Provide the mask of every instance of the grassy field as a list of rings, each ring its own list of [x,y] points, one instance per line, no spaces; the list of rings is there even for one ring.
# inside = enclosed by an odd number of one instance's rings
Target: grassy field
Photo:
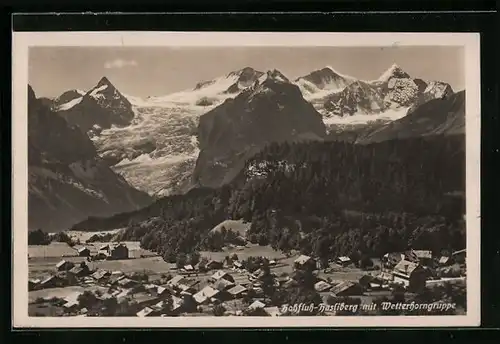
[[[53,297],[62,298],[68,297],[75,294],[79,294],[84,292],[85,290],[90,291],[94,291],[99,290],[104,293],[107,291],[107,288],[99,286],[89,286],[85,287],[79,286],[67,286],[69,287],[57,288],[51,288],[38,290],[34,291],[30,291],[28,297],[29,303],[35,302],[38,298],[49,299]]]
[[[28,245],[28,252],[29,258],[50,257],[55,257],[76,256],[78,255],[76,250],[65,243],[53,242],[48,245]]]
[[[273,249],[269,246],[261,246],[252,244],[248,244],[247,246],[242,249],[234,248],[224,248],[224,250],[220,252],[216,252],[204,251],[200,252],[201,256],[208,259],[219,260],[223,260],[227,256],[231,256],[236,253],[239,259],[240,260],[244,260],[251,256],[261,256],[266,257],[271,260],[272,259],[283,259],[287,257],[282,253]]]
[[[109,260],[86,262],[91,270],[99,269],[103,269],[111,271],[115,271],[119,270],[125,273],[140,272],[144,272],[150,274],[158,274],[169,273],[173,265],[166,262],[160,257],[150,257],[144,258],[118,260]],[[49,258],[43,258],[33,259],[29,261],[29,274],[30,278],[43,278],[55,273],[56,271],[55,266],[62,258],[47,257]],[[85,257],[73,257],[65,259],[65,260],[77,263],[85,261]]]

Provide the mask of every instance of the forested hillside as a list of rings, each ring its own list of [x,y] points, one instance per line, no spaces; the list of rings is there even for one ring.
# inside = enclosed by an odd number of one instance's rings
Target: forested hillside
[[[465,228],[463,224],[465,179],[464,136],[435,136],[363,145],[335,142],[285,143],[270,145],[252,158],[231,184],[218,189],[195,189],[185,195],[164,198],[143,210],[117,215],[107,219],[91,218],[75,226],[75,229],[96,230],[129,227],[121,239],[140,239],[144,247],[161,252],[166,258],[176,254],[207,248],[207,235],[211,228],[226,219],[242,219],[253,222],[248,234],[251,241],[286,251],[296,248],[307,254],[313,254],[325,259],[334,255],[355,253],[376,255],[408,248],[430,248],[437,252],[443,249],[456,249],[465,247]]]

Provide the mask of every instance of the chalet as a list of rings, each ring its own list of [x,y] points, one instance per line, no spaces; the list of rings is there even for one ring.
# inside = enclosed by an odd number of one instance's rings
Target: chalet
[[[138,282],[131,279],[124,277],[126,278],[122,278],[117,281],[118,285],[123,288],[131,288],[137,285],[138,283]]]
[[[87,266],[85,265],[84,267],[78,266],[73,267],[72,269],[67,272],[75,277],[83,277],[88,275],[89,274],[89,270]]]
[[[142,293],[137,293],[132,295],[132,300],[140,307],[148,307],[158,302],[158,297],[144,292],[140,292]]]
[[[130,294],[131,294],[131,290],[129,289],[125,289],[123,290],[122,290],[116,295],[115,296],[119,304],[120,303],[122,302],[126,299],[128,299]]]
[[[186,265],[183,267],[184,271],[189,272],[194,272],[194,267],[191,265]]]
[[[109,253],[110,249],[110,245],[108,244],[103,244],[105,245],[101,245],[98,250],[99,251],[104,251]]]
[[[41,281],[38,279],[29,279],[28,284],[28,290],[31,291],[37,289],[37,288],[40,284]]]
[[[452,258],[454,262],[454,263],[458,263],[461,264],[465,263],[466,255],[466,249],[461,249],[463,250],[456,251],[452,253]]]
[[[412,262],[406,260],[402,260],[395,266],[393,271],[394,283],[400,284],[407,288],[414,290],[425,286],[426,280],[428,276],[428,272],[418,263]]]
[[[222,292],[223,291],[225,291],[235,286],[235,283],[227,280],[228,279],[221,278],[220,280],[216,281],[214,285],[216,289]]]
[[[176,275],[171,279],[168,281],[167,281],[166,285],[172,287],[177,287],[183,283],[187,281],[188,280],[184,277],[180,275]]]
[[[417,258],[415,259],[410,260],[416,262],[417,262],[423,265],[428,265],[432,264],[432,251],[428,250],[412,250],[409,255],[409,256]]]
[[[282,285],[283,288],[288,289],[286,288],[291,288],[297,286],[298,282],[294,279],[293,278],[289,278],[289,279],[285,281]]]
[[[197,263],[194,267],[195,270],[200,271],[202,272],[207,270],[206,264],[208,263],[205,261],[201,261]]]
[[[93,260],[105,260],[109,257],[109,253],[106,251],[100,251],[93,256]]]
[[[235,267],[237,269],[241,269],[243,268],[243,264],[241,262],[237,261],[233,261],[233,267]]]
[[[281,314],[279,308],[276,306],[272,306],[274,307],[265,307],[263,308],[266,313],[270,316],[279,316]]]
[[[124,244],[118,244],[117,246],[113,247],[110,251],[110,255],[107,259],[119,260],[124,259],[128,259],[129,257],[129,251],[128,247]]]
[[[335,263],[344,267],[348,266],[353,263],[352,262],[350,258],[346,256],[340,256],[342,257],[338,257],[335,261]]]
[[[263,309],[267,306],[264,303],[258,300],[256,300],[249,306],[248,307],[249,310],[262,309]]]
[[[314,285],[314,289],[318,292],[323,292],[327,291],[333,287],[325,281],[319,281]]]
[[[56,264],[56,270],[59,271],[67,271],[74,267],[74,263],[66,261],[67,260],[63,260]]]
[[[354,282],[350,281],[344,281],[339,284],[332,287],[330,291],[333,295],[338,297],[343,296],[361,295],[363,291],[360,285]]]
[[[149,307],[144,307],[146,308],[140,309],[142,310],[138,312],[137,311],[136,316],[141,317],[145,317],[158,315],[159,314],[154,314],[158,312],[158,311],[153,309]]]
[[[449,265],[452,261],[452,259],[448,256],[441,256],[438,261],[438,264],[442,266],[444,266]]]
[[[194,292],[196,292],[195,286],[200,282],[196,280],[186,280],[176,286],[177,289],[181,291],[181,293],[186,293],[191,294]]]
[[[89,257],[90,255],[90,250],[86,247],[82,247],[77,250],[79,256],[82,257]]]
[[[248,289],[241,285],[236,285],[234,286],[228,290],[226,291],[234,298],[236,298],[242,296],[245,292],[246,294],[247,290]]]
[[[75,310],[79,305],[78,299],[79,297],[82,293],[78,292],[75,292],[69,295],[64,298],[65,303],[64,306],[66,309],[67,310]]]
[[[193,295],[194,300],[199,304],[203,304],[208,303],[219,294],[219,291],[209,286],[207,286],[197,293]]]
[[[101,238],[99,234],[94,234],[86,240],[86,243],[91,243],[97,241]]]
[[[108,280],[108,284],[111,285],[117,284],[120,280],[125,279],[126,277],[124,274],[120,274],[112,273]]]
[[[294,261],[294,265],[295,269],[315,269],[316,265],[316,263],[314,259],[310,257],[305,255],[301,255]]]
[[[111,276],[111,274],[110,272],[105,270],[100,269],[96,271],[90,276],[94,279],[99,282],[103,281]]]
[[[205,266],[206,269],[208,270],[212,270],[219,269],[223,268],[223,262],[221,261],[216,260],[212,260],[208,262],[207,262]]]
[[[394,280],[394,276],[390,273],[386,271],[382,271],[377,275],[375,277],[375,281],[382,283],[392,283]]]
[[[79,306],[79,302],[75,300],[67,302],[63,305],[63,306],[66,312],[73,312],[77,310]]]
[[[253,280],[262,278],[264,276],[264,272],[263,270],[259,268],[250,275],[250,279]]]
[[[369,286],[370,284],[374,279],[374,277],[370,275],[364,275],[359,278],[358,282],[361,286],[365,288]]]
[[[157,286],[156,291],[156,295],[158,295],[160,297],[168,295],[170,295],[170,290],[162,286]]]
[[[405,259],[405,254],[403,253],[386,253],[382,258],[383,265],[388,268],[392,268],[402,260]]]
[[[59,276],[53,275],[40,282],[40,288],[53,288],[60,287],[64,286],[64,282]]]
[[[219,270],[215,272],[210,278],[213,282],[219,281],[221,279],[225,279],[229,281],[234,283],[234,278],[228,273],[222,270]]]

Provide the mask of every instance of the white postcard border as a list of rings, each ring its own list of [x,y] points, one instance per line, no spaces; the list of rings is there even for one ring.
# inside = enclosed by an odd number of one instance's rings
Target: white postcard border
[[[117,327],[126,328],[149,327],[242,327],[246,328],[269,327],[329,327],[459,327],[480,325],[480,113],[480,60],[479,45],[480,37],[478,33],[318,33],[225,32],[108,32],[13,32],[12,59],[12,146],[12,198],[13,202],[12,241],[12,327],[56,328],[77,327]],[[121,46],[125,47],[142,46],[202,47],[207,46],[309,46],[368,47],[427,46],[463,46],[465,50],[466,112],[466,162],[467,286],[467,314],[454,316],[346,316],[290,317],[160,317],[156,318],[118,317],[30,317],[28,313],[27,204],[28,199],[27,186],[27,111],[28,49],[33,46]]]

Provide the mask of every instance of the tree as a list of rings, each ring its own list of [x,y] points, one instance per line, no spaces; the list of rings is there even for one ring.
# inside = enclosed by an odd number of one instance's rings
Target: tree
[[[374,264],[371,258],[365,255],[360,260],[360,261],[359,265],[361,269],[363,269],[372,268]]]
[[[58,232],[53,236],[52,241],[59,242],[67,243],[68,245],[73,246],[74,244],[72,239],[64,232]]]
[[[218,304],[214,306],[212,310],[215,317],[216,316],[223,316],[226,310],[221,304]]]
[[[182,268],[186,265],[187,261],[187,256],[185,254],[181,253],[182,254],[178,254],[176,260],[176,265],[178,269]]]
[[[86,308],[90,310],[91,309],[97,304],[98,300],[97,298],[92,292],[88,291],[84,291],[83,293],[78,296],[77,300],[80,308]]]
[[[30,231],[28,234],[28,245],[46,245],[50,244],[51,240],[49,234],[45,233],[42,229],[36,229],[38,230]]]
[[[187,260],[189,264],[194,266],[195,265],[200,261],[200,258],[201,256],[199,252],[195,251],[195,252],[190,253]]]
[[[163,314],[170,315],[172,314],[173,306],[173,299],[171,295],[169,295],[169,296],[163,299],[163,303],[161,308],[160,311]]]

